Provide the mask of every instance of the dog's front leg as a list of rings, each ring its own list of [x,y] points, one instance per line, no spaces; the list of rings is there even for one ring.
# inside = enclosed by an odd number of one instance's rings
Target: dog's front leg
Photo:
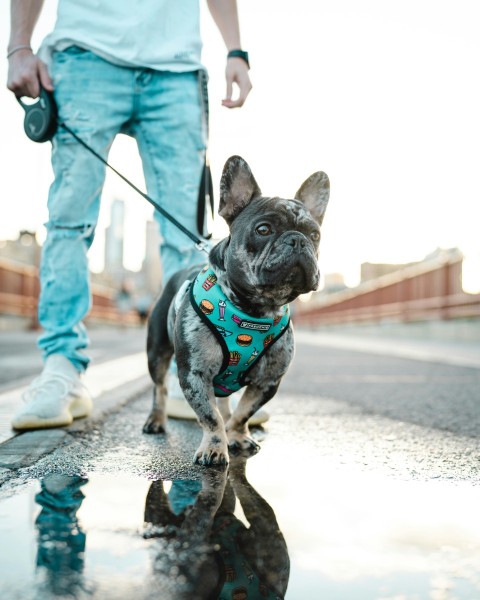
[[[183,372],[179,369],[179,378],[182,389],[187,400],[195,412],[203,431],[202,441],[194,456],[194,463],[206,466],[228,464],[228,445],[223,418],[217,406],[211,383],[208,379],[206,380],[204,373],[194,370]]]
[[[245,452],[252,455],[258,452],[260,447],[251,436],[248,426],[248,420],[256,411],[274,396],[278,388],[279,382],[268,387],[251,384],[247,387],[234,412],[226,424],[226,428],[229,450],[234,454]]]
[[[203,465],[228,465],[228,444],[225,430],[225,426],[214,395],[213,378],[219,371],[223,358],[223,352],[214,335],[194,311],[186,298],[179,311],[175,331],[175,344],[179,381],[185,397],[196,414],[203,431],[202,441],[195,454],[194,462]]]

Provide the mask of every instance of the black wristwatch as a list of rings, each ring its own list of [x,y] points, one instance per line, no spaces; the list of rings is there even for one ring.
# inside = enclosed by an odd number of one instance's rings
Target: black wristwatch
[[[230,51],[229,51],[227,55],[227,59],[230,58],[240,58],[245,61],[249,69],[250,67],[248,55],[248,52],[244,51],[240,49],[235,49]]]

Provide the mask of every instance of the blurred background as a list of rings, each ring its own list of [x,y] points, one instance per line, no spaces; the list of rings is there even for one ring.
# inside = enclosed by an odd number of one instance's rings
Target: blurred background
[[[478,72],[480,7],[475,0],[446,1],[440,0],[363,0],[298,0],[294,4],[285,0],[238,0],[243,47],[250,53],[253,90],[243,109],[230,111],[220,106],[224,93],[225,48],[202,0],[203,60],[210,73],[210,153],[216,200],[222,167],[229,155],[240,154],[248,161],[264,194],[291,197],[309,174],[322,169],[331,177],[331,200],[323,226],[320,264],[323,276],[321,290],[296,305],[298,322],[327,325],[358,322],[441,320],[473,325],[480,315],[480,245],[479,241],[480,83]],[[33,327],[38,284],[36,273],[47,218],[46,200],[52,177],[48,144],[34,144],[23,134],[23,112],[5,85],[0,90],[3,134],[1,141],[2,157],[0,239],[0,328]],[[112,173],[107,173],[99,224],[90,259],[94,288],[94,305],[91,320],[137,322],[160,289],[159,241],[150,206]],[[144,182],[134,140],[119,135],[111,151],[110,162],[142,189]],[[56,0],[47,0],[33,40],[34,50],[55,22]],[[0,37],[6,49],[9,31],[9,2],[0,4]],[[222,218],[216,217],[213,227],[216,239],[227,233]],[[6,84],[7,60],[0,63],[0,76]],[[129,298],[132,311],[120,310],[121,299]]]

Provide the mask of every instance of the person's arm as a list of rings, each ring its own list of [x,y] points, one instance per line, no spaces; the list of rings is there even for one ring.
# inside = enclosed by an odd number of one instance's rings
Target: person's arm
[[[34,98],[38,97],[40,89],[40,84],[49,91],[53,91],[53,85],[46,66],[38,57],[34,55],[30,46],[32,34],[43,6],[43,0],[11,0],[11,32],[7,52],[9,65],[7,87],[17,96],[28,96]]]
[[[208,6],[213,19],[221,34],[228,51],[236,49],[241,49],[239,24],[236,0],[207,0]],[[235,57],[227,59],[226,76],[226,82],[227,86],[226,97],[221,103],[228,108],[242,107],[252,87],[248,71],[248,65],[243,59]],[[239,95],[237,99],[232,99],[233,87],[234,83],[238,85],[239,91]]]

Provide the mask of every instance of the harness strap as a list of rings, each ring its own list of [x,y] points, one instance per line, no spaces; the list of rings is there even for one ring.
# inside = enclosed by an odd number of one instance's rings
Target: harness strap
[[[190,301],[194,309],[216,338],[222,350],[223,360],[219,371],[214,379],[215,395],[221,397],[227,396],[245,386],[248,374],[258,361],[284,334],[288,329],[290,321],[288,304],[284,306],[282,314],[274,319],[268,318],[253,318],[243,312],[230,302],[218,284],[216,275],[208,265],[197,275],[190,288]]]

